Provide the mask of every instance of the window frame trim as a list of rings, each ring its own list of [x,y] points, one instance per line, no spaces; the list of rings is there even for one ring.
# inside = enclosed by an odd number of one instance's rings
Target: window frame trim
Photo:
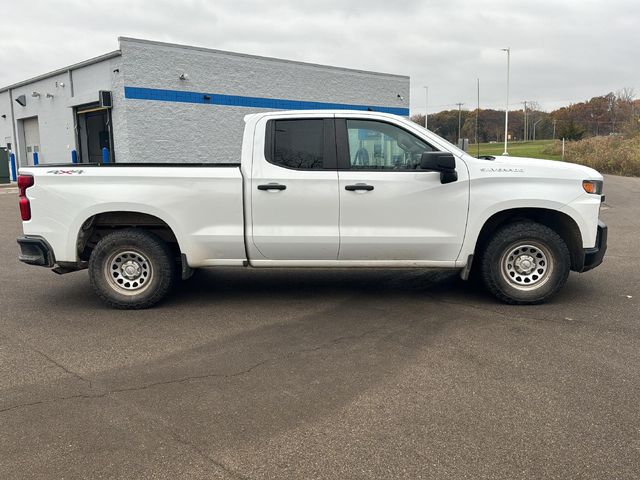
[[[337,170],[338,164],[336,142],[336,129],[334,117],[297,117],[295,118],[279,118],[267,120],[265,128],[264,157],[268,163],[277,167],[294,171],[324,172]],[[299,168],[282,165],[273,161],[273,156],[275,152],[275,122],[282,121],[292,122],[302,120],[323,120],[323,155],[322,168]]]
[[[369,168],[352,168],[349,150],[349,142],[348,135],[347,120],[367,121],[386,124],[397,128],[414,137],[419,139],[433,149],[432,151],[442,151],[430,142],[401,126],[393,122],[380,119],[376,119],[357,117],[343,117],[341,118],[335,118],[336,140],[338,166],[337,167],[339,171],[385,172],[396,172],[400,173],[413,172],[423,172],[428,173],[433,171],[427,170],[423,170],[419,168],[413,169],[391,169]]]

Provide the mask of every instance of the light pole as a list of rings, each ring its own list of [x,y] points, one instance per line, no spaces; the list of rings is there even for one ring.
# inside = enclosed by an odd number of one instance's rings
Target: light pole
[[[425,128],[428,129],[428,86],[424,86],[425,92]]]
[[[480,155],[480,150],[478,130],[479,126],[480,99],[480,82],[478,77],[477,80],[477,107],[476,111],[475,134],[475,141],[477,148],[477,156],[479,159]]]
[[[504,144],[504,150],[503,155],[507,156],[509,155],[507,150],[508,142],[508,123],[509,101],[509,87],[510,65],[510,46],[501,50],[507,52],[507,77],[506,98],[505,121]]]
[[[528,133],[527,124],[527,101],[523,101],[522,103],[524,104],[524,108],[523,113],[524,111],[523,120],[524,125],[523,136],[523,141],[527,141],[527,131]]]
[[[461,106],[465,103],[457,103],[459,109],[458,128],[458,144],[460,144],[461,136]]]
[[[543,119],[538,119],[540,120],[535,121],[533,125],[533,139],[534,143],[536,139],[536,128],[537,124],[541,122],[542,120]]]

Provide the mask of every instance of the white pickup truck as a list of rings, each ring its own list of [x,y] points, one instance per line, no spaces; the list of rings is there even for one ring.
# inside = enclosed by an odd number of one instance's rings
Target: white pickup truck
[[[437,268],[458,269],[465,280],[474,272],[498,299],[512,304],[542,303],[562,287],[571,271],[583,272],[601,264],[606,249],[607,227],[598,220],[604,179],[594,169],[562,162],[506,157],[475,158],[406,118],[375,112],[335,111],[284,111],[246,115],[240,164],[128,164],[43,166],[20,168],[19,186],[24,235],[18,239],[22,262],[52,268],[57,274],[88,268],[91,285],[102,299],[116,308],[146,308],[163,299],[178,278],[187,278],[195,268],[224,266],[251,267],[322,267]]]

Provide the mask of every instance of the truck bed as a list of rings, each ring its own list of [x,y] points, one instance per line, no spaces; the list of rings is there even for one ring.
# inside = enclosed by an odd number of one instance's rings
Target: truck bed
[[[189,266],[194,267],[214,265],[241,265],[246,259],[244,243],[243,184],[239,164],[217,163],[194,164],[163,163],[159,164],[52,164],[20,168],[20,174],[33,175],[35,184],[28,190],[33,220],[23,222],[25,236],[44,236],[52,247],[57,262],[77,262],[77,240],[83,225],[93,217],[104,212],[135,212],[155,217],[168,225],[175,234],[181,251],[185,253]]]

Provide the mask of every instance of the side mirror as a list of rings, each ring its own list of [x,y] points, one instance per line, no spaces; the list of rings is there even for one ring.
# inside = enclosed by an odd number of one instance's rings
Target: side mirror
[[[420,167],[424,170],[436,171],[440,172],[441,182],[443,184],[454,182],[458,179],[457,173],[455,169],[456,165],[455,157],[450,152],[432,151],[423,153],[421,159]]]

